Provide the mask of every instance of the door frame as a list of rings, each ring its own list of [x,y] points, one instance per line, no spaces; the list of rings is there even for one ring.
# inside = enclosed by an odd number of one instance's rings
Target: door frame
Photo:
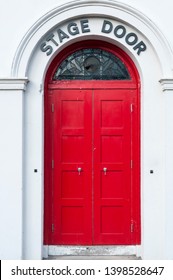
[[[88,40],[82,42],[73,44],[65,49],[56,57],[55,57],[48,70],[45,81],[45,92],[44,105],[45,113],[44,118],[45,124],[44,137],[45,141],[44,150],[44,164],[45,176],[44,183],[45,181],[44,194],[44,209],[47,209],[44,212],[44,244],[49,246],[49,236],[52,224],[50,218],[51,216],[49,204],[50,198],[51,193],[49,187],[49,179],[48,178],[52,177],[50,168],[51,164],[49,154],[47,150],[50,145],[51,141],[49,133],[49,122],[51,117],[47,109],[49,102],[50,95],[47,93],[52,89],[57,87],[74,88],[79,88],[79,81],[52,81],[53,74],[60,63],[69,55],[78,50],[85,48],[100,48],[107,51],[111,52],[120,58],[125,64],[131,76],[131,80],[119,81],[120,80],[112,81],[90,81],[90,83],[85,81],[81,81],[86,88],[93,88],[97,89],[106,87],[106,88],[127,89],[136,90],[137,98],[137,108],[135,109],[136,119],[136,127],[132,130],[135,135],[136,143],[133,144],[136,148],[135,151],[132,151],[134,155],[134,160],[137,164],[134,165],[133,169],[132,184],[134,185],[133,189],[132,200],[133,200],[132,204],[133,206],[131,210],[132,211],[131,215],[134,217],[134,221],[132,221],[132,230],[136,230],[135,238],[132,242],[132,244],[141,244],[141,211],[140,200],[141,196],[140,191],[140,81],[138,72],[133,62],[126,53],[119,48],[109,43],[101,41],[92,40]]]

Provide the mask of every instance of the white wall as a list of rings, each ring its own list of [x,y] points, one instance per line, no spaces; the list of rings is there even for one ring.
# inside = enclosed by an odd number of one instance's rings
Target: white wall
[[[0,197],[0,219],[1,223],[0,238],[0,259],[22,259],[22,213],[23,215],[22,206],[22,200],[23,178],[22,174],[23,166],[23,91],[25,88],[25,80],[4,80],[0,79],[0,129],[1,133],[0,140],[0,188],[1,192]]]
[[[0,138],[0,221],[3,226],[0,232],[0,259],[19,259],[23,258],[38,259],[42,258],[43,202],[43,93],[40,89],[47,68],[56,53],[50,58],[41,53],[37,44],[42,37],[57,23],[64,20],[64,15],[58,15],[47,22],[37,31],[33,32],[29,42],[25,47],[20,55],[29,60],[22,64],[30,65],[26,72],[22,71],[23,75],[17,81],[11,80],[7,82],[3,78],[10,78],[13,59],[20,42],[33,24],[41,17],[57,6],[57,0],[34,0],[26,1],[16,0],[12,1],[8,0],[1,3],[0,16],[1,27],[0,34],[1,41],[0,48],[0,59],[2,67],[0,67],[0,130],[2,134]],[[121,45],[136,63],[142,80],[142,105],[141,116],[142,140],[141,144],[142,152],[142,169],[141,173],[142,201],[142,245],[141,249],[142,255],[145,259],[156,259],[173,258],[173,249],[170,245],[173,231],[172,216],[173,210],[171,198],[173,194],[173,179],[172,175],[173,157],[172,141],[173,132],[170,120],[173,120],[172,99],[172,90],[163,90],[158,80],[165,78],[172,79],[172,61],[168,59],[170,54],[164,53],[170,51],[157,31],[157,27],[162,31],[169,41],[169,45],[173,45],[173,39],[171,35],[171,28],[173,21],[171,14],[172,0],[166,0],[158,5],[158,0],[150,1],[124,0],[120,2],[134,7],[145,14],[156,24],[156,30],[150,31],[149,22],[134,18],[128,13],[119,12],[118,15],[128,19],[134,27],[135,32],[139,32],[141,37],[148,42],[147,56],[138,58],[128,46]],[[29,78],[30,82],[27,87],[26,93],[23,93],[25,89],[25,73]],[[82,8],[76,13],[84,15],[86,11]],[[71,17],[71,11],[66,11],[65,18]],[[86,14],[93,13],[92,7],[87,9]],[[65,0],[60,0],[58,5],[69,2]],[[115,11],[108,9],[108,13],[115,15]],[[122,44],[113,38],[109,38],[115,43]],[[34,173],[34,168],[38,168],[38,173]],[[154,170],[154,175],[150,174],[150,169]],[[101,13],[107,12],[103,8]],[[33,47],[32,51],[28,46]],[[139,25],[134,24],[139,21]]]

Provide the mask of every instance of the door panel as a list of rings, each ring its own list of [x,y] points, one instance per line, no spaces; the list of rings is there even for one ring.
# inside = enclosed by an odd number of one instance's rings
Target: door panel
[[[91,226],[92,214],[92,203],[91,199],[92,189],[92,179],[91,175],[92,151],[91,147],[92,143],[91,132],[91,104],[89,92],[85,90],[59,90],[54,90],[54,112],[53,116],[54,120],[53,137],[54,172],[53,181],[54,179],[53,196],[53,218],[54,231],[52,234],[52,244],[92,244],[92,230]]]
[[[131,135],[130,96],[128,90],[95,90],[94,99],[94,114],[95,126],[94,131],[97,131],[94,135],[95,150],[94,161],[94,226],[94,244],[130,244],[131,240],[130,224],[131,216],[130,192],[131,188],[131,171],[130,167],[131,157]]]

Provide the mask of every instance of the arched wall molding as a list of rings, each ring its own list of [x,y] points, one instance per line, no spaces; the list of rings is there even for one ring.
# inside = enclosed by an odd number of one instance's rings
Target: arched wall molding
[[[140,31],[146,38],[148,42],[153,48],[160,62],[162,75],[163,76],[159,78],[172,78],[173,58],[171,49],[166,39],[162,33],[156,25],[147,17],[142,13],[130,6],[116,1],[110,0],[105,0],[101,1],[97,0],[92,1],[90,0],[74,0],[76,1],[71,1],[54,9],[50,11],[42,17],[31,27],[22,40],[17,50],[13,61],[11,73],[11,77],[23,77],[27,75],[27,71],[30,60],[35,48],[46,33],[50,31],[53,27],[57,26],[57,22],[59,22],[63,23],[65,18],[65,14],[72,10],[76,9],[75,13],[82,8],[82,15],[80,10],[79,16],[108,16],[108,14],[113,18],[122,22],[129,24],[135,28],[140,25]],[[70,15],[72,19],[75,17]],[[99,5],[100,9],[97,9]]]

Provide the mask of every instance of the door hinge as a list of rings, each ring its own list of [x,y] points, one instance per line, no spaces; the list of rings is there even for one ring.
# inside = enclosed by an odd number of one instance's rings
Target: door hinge
[[[131,159],[130,164],[131,170],[133,167],[133,159],[132,161]]]
[[[130,112],[132,113],[134,110],[134,105],[132,104],[130,104]]]
[[[52,170],[54,167],[54,160],[52,160]]]
[[[54,224],[53,223],[51,228],[53,233],[54,231]]]
[[[131,233],[134,232],[134,223],[135,222],[131,221]]]
[[[54,113],[54,104],[52,104],[51,107],[52,113]]]

